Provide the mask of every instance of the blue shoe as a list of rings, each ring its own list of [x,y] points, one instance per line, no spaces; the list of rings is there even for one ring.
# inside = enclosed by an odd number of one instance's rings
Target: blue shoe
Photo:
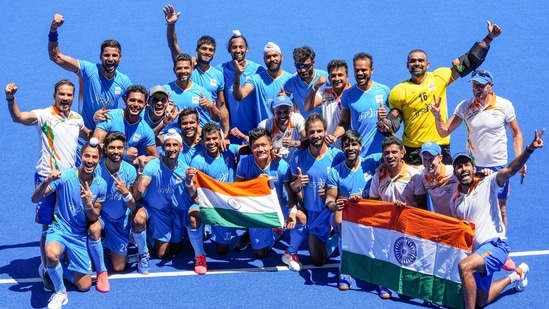
[[[144,275],[148,275],[150,271],[149,261],[150,257],[148,253],[143,254],[139,255],[139,259],[137,267],[137,269],[139,273]]]
[[[352,284],[352,277],[349,275],[344,274],[340,274],[339,278],[338,285],[339,290],[344,291],[348,290],[351,288]]]

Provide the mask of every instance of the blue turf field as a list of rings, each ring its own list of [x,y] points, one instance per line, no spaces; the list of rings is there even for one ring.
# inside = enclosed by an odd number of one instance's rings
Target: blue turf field
[[[317,68],[325,69],[328,60],[342,58],[351,63],[352,55],[362,50],[374,56],[374,79],[391,87],[409,76],[404,63],[407,53],[413,48],[421,48],[428,52],[431,67],[448,66],[453,58],[460,55],[486,34],[485,19],[499,23],[504,32],[493,43],[489,56],[483,66],[495,75],[495,93],[513,101],[526,143],[531,141],[534,129],[549,127],[544,87],[549,79],[547,18],[549,5],[546,1],[503,2],[499,1],[462,1],[458,3],[437,1],[284,1],[272,2],[255,1],[209,2],[190,0],[173,4],[183,13],[176,28],[182,50],[194,55],[196,38],[207,33],[219,41],[214,65],[229,60],[225,45],[233,29],[239,29],[248,39],[250,50],[248,58],[262,64],[262,48],[269,40],[279,44],[285,56],[283,67],[292,72],[292,48],[307,44],[317,52]],[[166,45],[163,1],[49,1],[0,1],[1,32],[0,81],[2,88],[9,82],[16,82],[19,87],[17,98],[22,111],[45,107],[52,102],[53,83],[65,77],[77,82],[76,76],[59,68],[47,59],[47,34],[53,13],[59,12],[65,16],[65,24],[59,31],[60,48],[65,54],[92,61],[98,60],[100,42],[108,38],[117,38],[123,45],[123,58],[119,69],[131,77],[132,81],[148,87],[173,80],[169,52]],[[263,308],[286,307],[306,308],[355,307],[387,308],[416,307],[420,304],[414,301],[380,300],[370,285],[362,284],[347,292],[337,291],[335,261],[323,269],[308,269],[298,274],[286,270],[279,258],[285,246],[286,237],[263,262],[250,258],[252,251],[231,255],[231,261],[209,254],[209,274],[197,277],[192,271],[190,247],[177,259],[166,261],[153,260],[155,276],[135,276],[135,270],[111,278],[112,292],[103,295],[93,290],[87,293],[69,292],[70,301],[66,308],[85,308],[92,304],[101,308],[214,308],[224,307]],[[46,305],[49,294],[44,292],[36,270],[39,263],[38,239],[40,227],[33,222],[35,208],[30,202],[37,149],[35,129],[13,124],[4,106],[0,114],[1,145],[0,162],[4,162],[0,175],[1,190],[4,194],[0,210],[0,308],[40,308]],[[542,192],[549,192],[546,163],[549,159],[549,149],[541,149],[532,156],[524,184],[520,186],[518,177],[513,179],[508,211],[509,222],[508,237],[517,262],[526,261],[531,267],[530,284],[524,293],[507,292],[491,308],[546,308],[549,298],[545,282],[548,277],[549,245],[547,239],[549,203]],[[470,84],[464,79],[455,82],[448,90],[449,110],[453,109],[460,100],[471,96]],[[452,152],[464,150],[465,132],[461,127],[453,136]]]

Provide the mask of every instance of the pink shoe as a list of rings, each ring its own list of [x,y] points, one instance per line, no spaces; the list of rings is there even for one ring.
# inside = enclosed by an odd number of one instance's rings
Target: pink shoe
[[[516,265],[514,261],[509,257],[508,257],[502,268],[507,271],[512,271],[516,269]]]

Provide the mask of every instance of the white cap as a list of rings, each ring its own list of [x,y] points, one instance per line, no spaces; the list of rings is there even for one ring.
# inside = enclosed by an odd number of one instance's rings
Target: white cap
[[[268,42],[264,48],[264,53],[265,53],[269,51],[275,51],[279,53],[280,54],[282,54],[281,51],[280,47],[276,44],[272,42]]]
[[[169,139],[173,139],[177,140],[181,145],[182,143],[182,138],[180,134],[173,128],[170,128],[164,136],[164,143]]]

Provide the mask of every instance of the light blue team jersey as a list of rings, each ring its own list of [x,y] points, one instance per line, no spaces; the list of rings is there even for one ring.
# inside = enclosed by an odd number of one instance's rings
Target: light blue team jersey
[[[285,194],[284,193],[284,182],[290,182],[291,178],[291,173],[290,168],[287,162],[283,160],[276,161],[272,161],[265,169],[261,169],[255,162],[253,154],[242,159],[239,163],[237,169],[236,176],[244,178],[246,180],[251,180],[256,178],[263,174],[270,176],[271,180],[274,184],[281,207],[287,207],[288,202]]]
[[[376,153],[364,158],[360,158],[361,161],[356,170],[352,170],[343,162],[332,168],[329,174],[327,184],[328,188],[338,188],[338,196],[349,197],[354,194],[358,194],[365,199],[369,199],[369,190],[372,178],[376,172],[376,168],[380,165],[381,153]]]
[[[127,147],[133,147],[138,149],[138,155],[145,155],[145,148],[149,146],[154,146],[156,143],[154,133],[150,127],[142,120],[134,124],[129,124],[124,117],[124,109],[115,109],[110,112],[110,118],[97,124],[97,128],[109,133],[117,131],[123,133],[126,137],[126,143]]]
[[[385,137],[377,129],[378,115],[377,111],[381,103],[387,107],[387,101],[390,90],[386,85],[374,82],[372,86],[367,92],[360,89],[355,85],[351,88],[343,92],[341,99],[341,106],[345,109],[349,109],[350,115],[350,128],[357,131],[362,137],[362,150],[360,155],[365,157],[370,154],[383,152],[381,144]]]
[[[107,189],[106,198],[101,210],[101,216],[106,218],[110,221],[116,221],[120,220],[124,221],[129,213],[126,204],[123,200],[123,196],[116,190],[116,185],[110,173],[105,165],[105,160],[103,159],[99,165],[100,175],[106,182]],[[122,160],[120,168],[113,176],[119,178],[128,186],[133,186],[137,175],[135,167]]]
[[[151,181],[143,194],[142,198],[138,203],[143,206],[160,210],[165,210],[169,208],[179,208],[184,209],[188,208],[191,204],[184,204],[186,199],[181,195],[187,196],[185,187],[186,171],[188,167],[180,158],[176,167],[172,170],[165,165],[161,158],[156,158],[148,163],[144,169],[141,177],[150,178]]]
[[[231,143],[227,148],[228,149],[220,154],[216,159],[208,155],[206,150],[196,154],[191,163],[191,166],[215,179],[216,180],[222,182],[234,182],[235,162],[235,158],[238,154],[239,146]]]
[[[177,86],[175,81],[174,81],[167,84],[163,86],[170,92],[170,97],[176,105],[179,111],[180,111],[187,107],[194,108],[198,111],[200,120],[200,126],[202,127],[207,123],[213,121],[207,109],[199,106],[199,101],[203,94],[208,100],[212,101],[212,99],[209,91],[208,91],[203,87],[194,82],[189,89],[184,90]]]
[[[290,93],[290,96],[299,109],[302,116],[306,119],[309,114],[313,113],[317,113],[322,116],[322,110],[320,106],[310,111],[305,111],[304,106],[304,101],[311,89],[315,84],[321,76],[325,76],[328,80],[328,75],[327,71],[315,69],[315,75],[313,79],[310,84],[306,84],[300,77],[298,74],[295,74],[288,80],[284,86],[284,90],[288,93]]]
[[[210,94],[211,99],[215,104],[218,92],[224,91],[225,87],[225,83],[224,79],[223,74],[220,70],[214,67],[210,66],[208,70],[204,72],[197,67],[196,66],[191,75],[191,80],[195,83],[201,86],[207,90]]]
[[[243,134],[247,135],[249,131],[257,127],[258,122],[256,107],[254,103],[254,99],[251,95],[241,101],[238,101],[234,98],[233,89],[235,73],[235,68],[232,61],[231,61],[218,65],[217,68],[223,72],[225,84],[225,99],[230,117],[230,128],[237,127]],[[247,79],[251,76],[266,70],[262,66],[252,61],[246,59],[246,65],[244,73],[240,77],[240,85],[244,85]],[[238,138],[231,136],[231,142],[242,142]]]
[[[95,112],[105,106],[108,109],[115,109],[123,106],[123,102],[122,97],[125,93],[127,88],[131,85],[131,81],[126,75],[116,70],[113,79],[106,79],[101,72],[101,63],[93,63],[83,60],[78,60],[79,64],[79,70],[77,73],[83,83],[83,97],[79,104],[79,112],[83,117],[85,126],[91,130],[94,130],[96,126],[93,116]]]
[[[342,151],[336,148],[328,147],[327,152],[320,159],[315,159],[310,153],[308,148],[299,149],[294,155],[291,162],[291,171],[294,176],[298,175],[297,167],[299,167],[304,175],[308,175],[309,179],[309,183],[302,188],[302,192],[304,201],[304,206],[306,210],[319,212],[325,209],[325,201],[319,197],[318,190],[325,188],[325,187],[330,169],[346,159]]]
[[[246,84],[250,84],[254,89],[253,93],[251,93],[255,98],[255,103],[257,111],[257,118],[258,122],[273,117],[273,114],[271,108],[272,103],[286,83],[292,76],[290,73],[284,71],[282,75],[275,79],[270,76],[266,70],[262,72],[254,75],[246,80]]]
[[[193,146],[189,146],[184,143],[186,142],[183,142],[183,148],[179,156],[186,164],[190,166],[192,161],[192,160],[197,153],[201,153],[205,150],[204,145],[200,143]]]
[[[54,225],[62,231],[77,236],[85,236],[88,232],[88,219],[85,212],[85,206],[82,200],[79,173],[78,168],[74,168],[63,171],[60,178],[50,183],[48,186],[54,192],[50,194],[56,194],[55,213]],[[90,190],[94,197],[93,203],[100,202],[105,202],[107,186],[105,181],[95,173],[95,176],[89,185]]]

